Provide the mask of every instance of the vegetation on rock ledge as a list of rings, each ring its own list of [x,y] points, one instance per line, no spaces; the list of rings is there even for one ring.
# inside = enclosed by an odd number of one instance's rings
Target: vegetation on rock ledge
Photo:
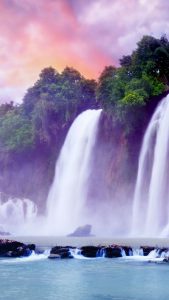
[[[97,87],[97,97],[99,102],[100,102],[107,113],[112,116],[113,120],[124,126],[126,133],[130,133],[134,128],[138,128],[144,122],[146,107],[153,98],[153,97],[163,93],[164,91],[168,90],[169,76],[169,43],[166,37],[162,36],[160,40],[150,36],[144,36],[138,44],[137,49],[129,56],[123,56],[120,60],[120,68],[115,68],[111,66],[105,68],[99,79]]]

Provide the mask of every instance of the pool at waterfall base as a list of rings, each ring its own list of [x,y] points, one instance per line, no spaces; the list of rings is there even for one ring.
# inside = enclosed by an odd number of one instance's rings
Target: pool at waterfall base
[[[91,258],[84,257],[77,248],[70,249],[74,259],[47,259],[51,249],[48,248],[41,253],[36,253],[33,251],[31,255],[27,257],[9,258],[4,257],[0,259],[0,272],[1,276],[0,285],[1,288],[0,299],[5,300],[29,299],[34,300],[53,300],[58,299],[64,300],[68,299],[72,300],[76,299],[81,300],[157,300],[168,300],[169,288],[168,282],[169,274],[169,262],[162,262],[165,254],[157,249],[152,250],[147,256],[143,256],[143,251],[134,247],[130,256],[126,256],[125,252],[122,248],[122,257],[118,258],[106,258],[103,251],[97,257]]]

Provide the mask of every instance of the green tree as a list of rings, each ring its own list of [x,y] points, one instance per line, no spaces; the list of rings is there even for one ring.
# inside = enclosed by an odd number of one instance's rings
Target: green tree
[[[1,148],[0,146],[1,151],[5,151],[9,152],[11,151],[19,153],[33,148],[33,144],[34,140],[33,136],[32,127],[30,121],[21,114],[19,110],[13,110],[15,111],[10,111],[6,113],[3,117],[1,115],[0,122],[0,142]]]

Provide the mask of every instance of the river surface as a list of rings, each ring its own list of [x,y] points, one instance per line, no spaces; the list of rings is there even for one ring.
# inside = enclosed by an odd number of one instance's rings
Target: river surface
[[[111,244],[128,245],[135,247],[142,245],[157,246],[169,246],[169,239],[117,239],[79,238],[51,237],[16,237],[12,236],[8,238],[22,241],[26,243],[35,243],[40,250],[45,252],[41,254],[34,253],[30,256],[21,258],[0,258],[0,300],[62,300],[169,300],[169,264],[161,261],[160,257],[150,262],[150,258],[141,256],[136,253],[134,256],[118,258],[106,258],[102,257],[96,258],[86,258],[76,254],[74,259],[55,259],[51,260],[47,258],[51,247],[55,245],[69,245],[78,247],[84,245],[107,245]]]
[[[167,300],[169,296],[169,286],[168,282],[169,274],[169,265],[166,263],[153,263],[137,260],[128,260],[124,258],[106,259],[108,258],[84,259],[81,258],[77,259],[49,260],[45,254],[31,256],[27,258],[22,258],[0,259],[0,299],[5,300],[16,300],[20,299],[25,300],[68,300],[120,300]]]

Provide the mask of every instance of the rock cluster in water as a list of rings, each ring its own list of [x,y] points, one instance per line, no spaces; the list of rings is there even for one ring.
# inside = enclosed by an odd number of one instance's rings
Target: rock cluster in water
[[[74,249],[73,248],[68,246],[64,247],[58,246],[56,246],[52,248],[50,252],[50,254],[48,258],[52,259],[55,258],[73,258],[73,256],[71,254],[70,249]]]
[[[90,258],[99,257],[103,256],[107,258],[115,258],[122,257],[123,255],[123,251],[124,251],[126,256],[130,256],[132,252],[132,248],[127,246],[112,245],[110,246],[84,246],[79,248],[78,253],[85,257]],[[73,258],[72,253],[71,255],[72,251],[73,250],[77,249],[76,247],[66,246],[67,247],[56,246],[51,249],[50,254],[48,258],[52,259],[57,258]],[[154,247],[150,247],[146,246],[141,248],[143,251],[143,255],[148,255],[151,251],[155,249]],[[161,249],[161,252],[165,250]]]
[[[76,255],[86,258],[104,257],[107,258],[116,258],[125,256],[127,257],[135,255],[148,257],[150,253],[150,259],[147,261],[152,261],[151,251],[155,253],[155,258],[160,258],[160,260],[165,262],[169,262],[169,248],[158,248],[146,246],[142,246],[138,249],[135,250],[128,246],[113,245],[105,246],[100,245],[96,246],[89,245],[87,246],[83,246],[79,248],[74,247],[70,246],[56,246],[51,249],[48,258],[51,259],[68,259],[76,257]],[[5,239],[0,239],[0,257],[21,257],[30,256],[34,252],[40,253],[36,248],[35,244],[29,244],[27,245],[23,243],[16,241]]]
[[[142,256],[148,256],[153,251],[155,251],[155,258],[162,258],[163,261],[168,262],[169,262],[169,248],[158,248],[146,246],[141,246],[139,249],[135,250],[128,246],[111,245],[109,246],[102,246],[98,245],[100,246],[84,246],[79,248],[68,246],[64,247],[60,246],[56,246],[51,249],[50,254],[48,257],[50,259],[57,259],[74,258],[76,254],[82,256],[86,258],[105,257],[106,258],[117,258],[125,256],[127,257],[135,255]],[[149,261],[153,261],[151,255]],[[136,252],[138,254],[133,254]]]
[[[15,241],[6,239],[0,239],[0,256],[3,257],[15,257],[28,256],[32,254],[32,250],[33,252],[35,250],[35,246],[34,244],[26,245],[20,242]]]

